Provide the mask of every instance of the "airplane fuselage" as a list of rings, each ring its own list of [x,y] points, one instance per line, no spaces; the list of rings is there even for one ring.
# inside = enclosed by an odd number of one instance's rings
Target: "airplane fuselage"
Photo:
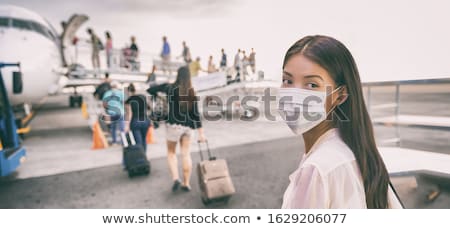
[[[60,76],[54,71],[61,66],[61,57],[59,43],[59,39],[50,25],[42,18],[38,15],[32,12],[22,8],[11,6],[0,6],[0,62],[20,62],[23,79],[23,92],[20,94],[12,94],[12,72],[17,71],[17,68],[5,68],[1,70],[11,104],[16,105],[24,103],[37,103],[49,94],[50,87],[56,84]]]

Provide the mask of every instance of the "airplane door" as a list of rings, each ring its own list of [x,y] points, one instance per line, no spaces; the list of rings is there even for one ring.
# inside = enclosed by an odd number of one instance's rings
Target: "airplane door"
[[[84,15],[75,14],[65,23],[64,28],[64,30],[61,36],[62,54],[62,63],[66,66],[73,64],[75,53],[73,48],[72,50],[72,43],[75,37],[75,35],[78,30],[81,26],[83,24],[89,19],[88,16]]]

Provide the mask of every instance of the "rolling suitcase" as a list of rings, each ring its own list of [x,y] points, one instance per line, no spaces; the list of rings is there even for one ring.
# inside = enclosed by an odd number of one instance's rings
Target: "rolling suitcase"
[[[140,174],[148,175],[150,172],[150,163],[147,159],[143,146],[137,145],[135,141],[134,136],[131,131],[127,133],[121,133],[122,141],[124,146],[123,149],[123,156],[124,164],[130,178],[136,175],[142,175]]]
[[[201,194],[201,198],[204,205],[208,205],[214,202],[222,202],[227,203],[230,198],[235,192],[235,188],[232,182],[229,172],[228,168],[227,163],[224,159],[217,159],[211,155],[209,148],[208,142],[206,141],[207,150],[208,154],[208,159],[204,160],[200,142],[198,142],[199,146],[199,151],[201,160],[198,165],[197,169]]]

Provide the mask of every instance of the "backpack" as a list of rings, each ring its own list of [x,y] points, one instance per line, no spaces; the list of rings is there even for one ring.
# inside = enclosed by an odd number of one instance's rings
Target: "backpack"
[[[111,89],[111,87],[109,83],[103,82],[105,83],[103,83],[98,86],[93,94],[98,100],[102,100],[104,95],[107,91]]]
[[[150,120],[155,121],[153,122],[166,121],[168,118],[169,108],[167,99],[167,95],[163,94],[164,93],[159,93],[158,96],[153,96],[152,99],[152,105],[150,115]]]
[[[105,48],[103,44],[99,38],[97,37],[96,41],[97,39],[97,46],[99,50],[104,50]]]
[[[103,44],[99,39],[98,42],[98,46],[99,50],[104,50],[105,49]]]

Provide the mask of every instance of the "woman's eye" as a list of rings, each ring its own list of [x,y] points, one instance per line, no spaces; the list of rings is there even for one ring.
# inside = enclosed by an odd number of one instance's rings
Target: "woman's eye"
[[[292,84],[292,80],[284,79],[283,79],[282,83],[285,84],[289,85]]]
[[[308,89],[314,89],[320,87],[316,84],[314,83],[307,83],[306,85]]]

